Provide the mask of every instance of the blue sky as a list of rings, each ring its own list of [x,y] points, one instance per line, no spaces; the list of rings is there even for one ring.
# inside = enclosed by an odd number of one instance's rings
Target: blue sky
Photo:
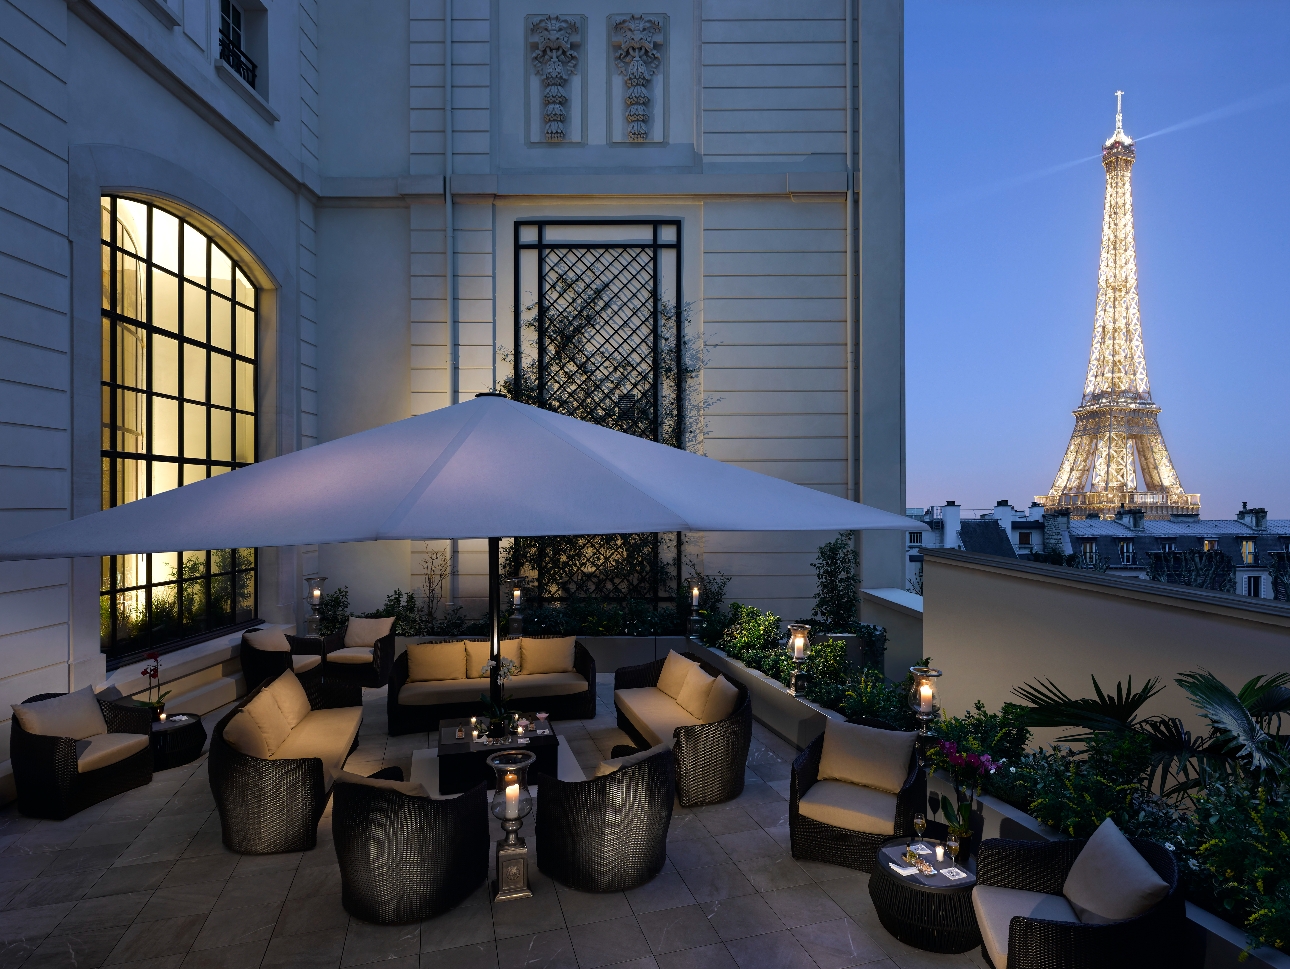
[[[1243,499],[1290,519],[1290,55],[1290,2],[966,2],[962,0],[909,0],[906,7],[907,329],[908,501],[912,507],[954,500],[969,507],[986,507],[1005,497],[1021,508],[1049,488],[1068,440],[1087,367],[1096,289],[1105,178],[1096,154],[1114,129],[1115,90],[1124,89],[1125,130],[1139,142],[1133,177],[1140,298],[1148,372],[1165,439],[1186,490],[1201,493],[1204,518],[1231,518]]]

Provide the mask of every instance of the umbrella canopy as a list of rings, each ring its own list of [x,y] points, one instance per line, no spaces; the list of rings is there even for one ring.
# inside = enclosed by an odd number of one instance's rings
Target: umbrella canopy
[[[194,549],[343,543],[390,539],[439,539],[648,532],[917,529],[920,523],[841,498],[503,398],[489,395],[292,453],[187,486],[66,522],[0,545],[0,560],[109,555]]]

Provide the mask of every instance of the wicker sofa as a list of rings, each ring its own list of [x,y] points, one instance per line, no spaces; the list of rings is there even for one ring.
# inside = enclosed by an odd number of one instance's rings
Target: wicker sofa
[[[484,711],[480,697],[489,694],[490,681],[487,675],[480,675],[483,664],[488,661],[490,641],[476,639],[468,640],[441,638],[411,644],[394,661],[387,694],[388,730],[390,736],[437,729],[441,719],[475,715]],[[596,664],[589,651],[572,637],[541,636],[502,641],[502,654],[516,662],[520,672],[506,681],[505,692],[511,699],[511,706],[547,712],[552,720],[593,719],[596,712]],[[461,669],[444,670],[451,678],[432,677],[437,669],[414,670],[410,652],[423,647],[454,647],[459,644],[462,649]],[[525,642],[572,649],[572,663],[549,663],[540,668],[571,666],[555,672],[525,673],[523,650]]]
[[[368,779],[341,772],[335,782],[332,821],[335,848],[341,874],[342,904],[351,915],[369,922],[387,925],[416,922],[446,912],[472,894],[488,875],[490,846],[486,786],[482,783],[457,797],[433,800],[419,784],[401,783],[402,771],[392,767]]]
[[[61,821],[100,801],[150,783],[153,773],[153,755],[150,744],[152,714],[148,708],[127,706],[96,695],[91,687],[69,694],[48,693],[35,695],[15,706],[9,742],[19,811],[29,817]]]
[[[1143,966],[1174,966],[1191,964],[1182,951],[1188,939],[1185,903],[1173,854],[1159,843],[1145,839],[1125,839],[1108,819],[1092,838],[1039,842],[992,839],[983,842],[977,856],[977,885],[973,890],[973,904],[983,939],[982,953],[990,966],[1011,969],[1136,969]],[[1157,901],[1138,897],[1136,905],[1096,916],[1073,907],[1072,900],[1080,898],[1070,884],[1081,879],[1086,893],[1091,882],[1076,875],[1079,857],[1109,833],[1121,843],[1127,842],[1141,860],[1129,859],[1139,869],[1143,861],[1163,884],[1155,885]],[[1112,904],[1123,906],[1126,887],[1135,884],[1133,871],[1120,871],[1103,856],[1091,869],[1093,877],[1104,883],[1096,889],[1117,897]]]
[[[540,871],[563,884],[583,892],[609,892],[629,890],[644,884],[660,872],[666,862],[666,843],[674,802],[673,752],[665,745],[604,763],[602,775],[582,782],[567,782],[536,774],[537,796],[535,825],[537,864]]]
[[[744,790],[746,763],[752,735],[752,709],[747,687],[736,681],[726,681],[719,671],[692,653],[682,655],[671,651],[666,658],[649,663],[617,669],[614,681],[617,724],[642,750],[670,740],[673,748],[677,798],[683,807],[720,803],[738,797]],[[704,674],[691,689],[700,692],[710,679],[713,691],[727,691],[720,704],[712,694],[714,709],[692,703],[687,708],[681,695],[692,666]]]
[[[792,857],[846,866],[864,872],[873,872],[878,848],[889,838],[913,834],[913,815],[918,811],[925,794],[924,774],[919,766],[915,734],[859,723],[841,723],[830,719],[825,731],[801,752],[792,764],[789,806]],[[830,757],[825,758],[826,743],[830,745]]]
[[[334,775],[357,744],[363,708],[347,704],[353,692],[323,680],[299,682],[289,670],[273,681],[258,686],[218,723],[211,736],[208,767],[210,785],[220,816],[224,845],[233,851],[246,854],[262,854],[312,849],[316,845],[317,825],[328,799]]]
[[[288,669],[292,670],[298,678],[321,677],[322,656],[320,651],[316,653],[309,649],[298,651],[291,646],[293,637],[289,637],[279,629],[268,629],[258,628],[243,632],[240,648],[240,662],[248,692],[268,680],[275,679]],[[311,643],[317,640],[297,640],[297,643]]]

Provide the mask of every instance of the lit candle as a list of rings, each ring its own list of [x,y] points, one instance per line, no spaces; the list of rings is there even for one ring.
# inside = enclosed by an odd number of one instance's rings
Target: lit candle
[[[919,686],[919,711],[924,714],[931,714],[933,707],[933,690],[930,683],[924,682]]]
[[[478,740],[478,730],[472,727],[471,733],[471,737],[472,741]]]
[[[515,609],[519,609],[521,605],[521,597],[522,595],[520,587],[516,586],[513,591],[513,603]]]
[[[692,586],[691,591],[692,607],[697,609],[699,602],[700,592],[700,588],[697,584]]]
[[[320,601],[321,593],[321,589],[316,587],[312,591],[312,597],[314,604],[318,604]]]
[[[515,774],[508,774],[505,778],[506,785],[504,790],[505,804],[504,816],[508,819],[515,819],[519,817],[519,790],[518,779]]]
[[[795,660],[801,660],[805,658],[805,645],[804,638],[800,636],[795,636],[793,644],[793,655]]]
[[[166,721],[166,714],[164,711],[159,714],[159,719],[162,723]]]
[[[470,718],[470,722],[472,726],[476,726],[477,724],[477,717],[473,716]]]
[[[935,857],[938,862],[943,862],[944,858],[944,845],[935,845]]]
[[[521,724],[517,726],[516,732],[517,736],[523,736],[525,732],[525,726]]]

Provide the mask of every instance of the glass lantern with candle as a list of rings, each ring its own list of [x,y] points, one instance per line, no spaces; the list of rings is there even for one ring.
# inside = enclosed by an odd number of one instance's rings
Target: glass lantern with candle
[[[701,587],[699,581],[692,581],[689,589],[691,612],[688,622],[689,628],[688,633],[691,638],[697,638],[699,634],[701,625],[701,618],[699,612],[699,604],[701,592]]]
[[[806,674],[803,668],[808,655],[811,627],[806,624],[790,624],[788,628],[788,644],[792,659],[795,665],[790,693],[794,695],[804,694],[806,685]]]
[[[527,782],[527,771],[537,758],[530,751],[505,751],[487,756],[486,762],[496,773],[496,786],[491,805],[492,814],[500,820],[505,836],[496,843],[496,867],[495,900],[500,901],[532,896],[528,883],[528,855],[526,843],[519,835],[525,817],[532,809],[532,801]]]
[[[320,611],[323,585],[328,579],[324,576],[317,575],[305,578],[308,587],[307,600],[310,610],[310,614],[307,620],[307,635],[314,636],[319,635]]]
[[[937,679],[942,676],[942,671],[928,667],[911,667],[910,671],[913,681],[908,698],[909,705],[920,725],[920,733],[926,735],[930,724],[939,714],[940,704],[937,692]]]
[[[523,636],[523,584],[521,578],[516,577],[510,580],[512,603],[512,610],[508,621],[507,632],[508,636],[512,638]]]

